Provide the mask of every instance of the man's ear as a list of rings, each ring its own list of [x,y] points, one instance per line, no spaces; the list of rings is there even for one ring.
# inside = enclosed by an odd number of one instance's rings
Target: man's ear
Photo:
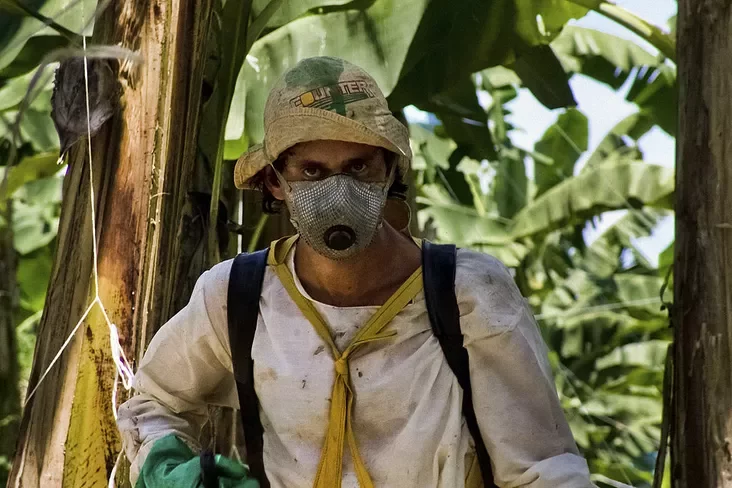
[[[284,191],[280,182],[275,173],[275,171],[271,165],[269,165],[263,169],[264,173],[264,183],[266,187],[276,200],[284,201]]]

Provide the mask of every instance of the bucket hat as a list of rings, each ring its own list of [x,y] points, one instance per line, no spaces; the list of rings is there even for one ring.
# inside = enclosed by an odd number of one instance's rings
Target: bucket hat
[[[251,178],[268,165],[275,161],[280,154],[298,143],[317,140],[334,140],[360,143],[384,148],[396,154],[397,166],[401,175],[406,176],[412,156],[410,148],[408,130],[390,111],[386,99],[373,78],[363,69],[342,59],[322,56],[303,59],[289,70],[276,82],[267,99],[264,112],[264,139],[262,143],[253,146],[237,160],[234,171],[234,179],[237,189],[252,189]]]

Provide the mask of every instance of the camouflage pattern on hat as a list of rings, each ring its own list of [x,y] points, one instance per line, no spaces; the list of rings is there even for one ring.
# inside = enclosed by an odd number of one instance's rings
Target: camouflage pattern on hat
[[[335,58],[323,57],[319,58],[313,58],[311,62],[299,64],[284,76],[287,89],[307,90],[290,100],[291,105],[298,107],[314,107],[334,111],[339,114],[345,116],[346,112],[345,108],[347,104],[369,98],[374,98],[376,95],[364,78],[365,73],[355,76],[350,80],[344,80],[343,76],[345,69],[345,61]]]

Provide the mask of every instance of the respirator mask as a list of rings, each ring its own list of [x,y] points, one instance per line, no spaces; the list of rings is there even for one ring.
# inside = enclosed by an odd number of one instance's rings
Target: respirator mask
[[[377,231],[382,225],[384,209],[395,166],[391,165],[386,180],[381,182],[371,182],[361,181],[349,174],[339,173],[316,181],[286,181],[279,172],[275,171],[285,193],[285,199],[290,215],[290,220],[302,238],[318,253],[333,260],[341,260],[349,258],[359,253],[371,243]]]

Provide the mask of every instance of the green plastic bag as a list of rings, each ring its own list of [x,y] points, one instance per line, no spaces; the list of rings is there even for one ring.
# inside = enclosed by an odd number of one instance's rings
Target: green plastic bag
[[[169,435],[156,441],[144,462],[138,479],[135,488],[202,488],[200,459],[186,444],[174,435]],[[215,455],[215,462],[219,488],[259,488],[259,483],[254,479],[249,477],[248,469],[240,463],[220,455]]]

